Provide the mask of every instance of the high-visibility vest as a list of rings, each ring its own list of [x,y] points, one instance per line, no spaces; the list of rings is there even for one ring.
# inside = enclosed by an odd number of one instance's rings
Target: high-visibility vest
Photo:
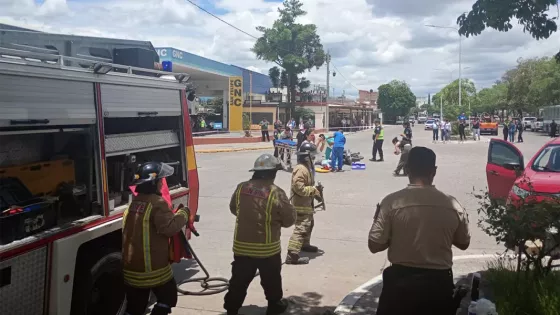
[[[383,140],[384,138],[384,129],[383,127],[379,127],[381,128],[380,131],[379,136],[378,134],[377,140]]]

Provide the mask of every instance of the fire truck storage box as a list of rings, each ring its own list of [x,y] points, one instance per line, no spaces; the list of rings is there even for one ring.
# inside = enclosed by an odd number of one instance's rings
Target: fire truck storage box
[[[35,196],[50,195],[56,192],[58,186],[64,182],[74,184],[75,180],[75,174],[74,161],[67,159],[63,159],[59,160],[54,160],[9,167],[0,168],[0,178],[7,177],[17,177],[29,190]]]
[[[53,227],[57,224],[56,210],[52,202],[46,201],[41,198],[33,198],[31,193],[19,179],[7,177],[9,178],[0,178],[0,212],[0,245],[4,245],[37,233]],[[14,209],[13,214],[5,211],[10,208]]]

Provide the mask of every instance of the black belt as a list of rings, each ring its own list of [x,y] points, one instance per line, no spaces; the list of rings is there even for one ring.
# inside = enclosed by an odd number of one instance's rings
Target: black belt
[[[448,276],[452,277],[452,268],[446,269],[432,269],[424,268],[412,267],[396,264],[392,264],[389,268],[393,269],[392,271],[398,274],[407,275],[425,275],[444,276]]]

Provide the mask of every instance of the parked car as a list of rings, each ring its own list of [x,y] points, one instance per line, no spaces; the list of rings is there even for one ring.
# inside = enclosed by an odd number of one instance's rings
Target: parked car
[[[433,129],[433,125],[434,121],[433,119],[429,119],[427,120],[426,121],[424,126],[424,130],[431,130]]]
[[[405,121],[405,117],[401,116],[397,116],[396,120],[396,124],[399,125],[403,125]]]
[[[530,129],[531,127],[531,123],[532,121],[536,121],[537,118],[535,117],[523,117],[522,120],[522,122],[524,130]]]
[[[535,120],[530,122],[530,130],[534,132],[540,131],[544,131],[543,126],[544,125],[543,118],[538,118]]]
[[[523,154],[519,150],[514,144],[495,138],[490,141],[488,152],[488,159],[486,167],[486,171],[489,194],[491,199],[496,202],[503,202],[517,206],[524,202],[538,202],[554,200],[560,197],[560,138],[555,138],[544,145],[531,159],[525,167]]]

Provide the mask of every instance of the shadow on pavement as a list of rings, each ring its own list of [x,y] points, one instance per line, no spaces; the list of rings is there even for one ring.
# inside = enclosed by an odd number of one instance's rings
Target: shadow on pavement
[[[322,295],[316,292],[307,292],[299,296],[292,296],[286,297],[289,301],[289,309],[283,314],[290,315],[335,315],[334,310],[337,306],[325,306],[321,304]],[[264,315],[266,312],[266,307],[262,307],[254,305],[249,305],[241,308],[239,312],[240,315]]]
[[[183,259],[180,263],[176,263],[172,264],[172,268],[175,280],[178,282],[192,278],[195,275],[200,272],[200,270],[196,260],[192,259]]]
[[[318,252],[314,253],[308,252],[301,252],[300,256],[301,255],[303,257],[307,257],[311,260],[312,260],[318,257],[323,256],[325,252],[323,250],[319,249]]]

